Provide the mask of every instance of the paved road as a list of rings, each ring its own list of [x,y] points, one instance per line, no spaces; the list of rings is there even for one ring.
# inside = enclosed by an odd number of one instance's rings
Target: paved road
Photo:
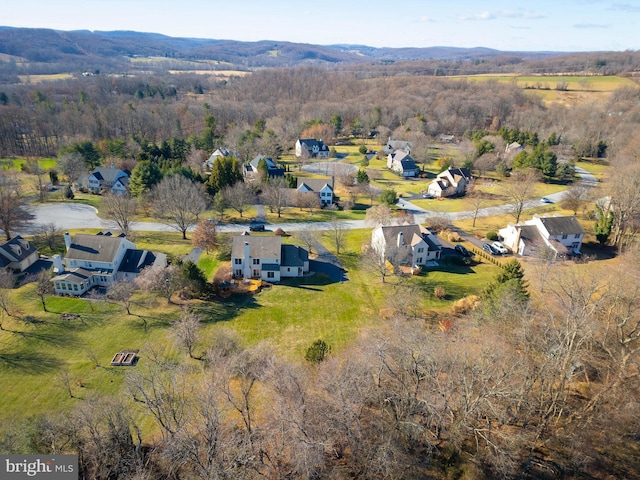
[[[82,204],[60,203],[54,203],[33,207],[32,212],[35,218],[32,226],[18,233],[22,235],[30,235],[36,232],[38,225],[53,223],[61,230],[90,228],[117,229],[115,223],[99,218],[95,208]],[[301,222],[297,223],[285,223],[267,224],[266,229],[273,231],[280,228],[286,232],[293,232],[303,230],[329,230],[333,227],[330,222]],[[443,216],[440,212],[429,211],[416,205],[405,199],[399,198],[398,207],[411,211],[414,215],[415,220],[420,223],[424,223],[428,217],[436,215]],[[154,222],[135,222],[132,226],[133,231],[177,231],[166,224]],[[508,214],[512,206],[509,204],[481,209],[478,214],[479,217]],[[582,168],[576,167],[576,172],[581,178],[581,185],[588,188],[597,185],[598,181],[595,177]],[[222,232],[240,233],[248,230],[248,220],[246,224],[221,224],[217,227]],[[444,213],[451,220],[470,218],[474,215],[472,211]],[[344,227],[350,229],[365,228],[365,223],[361,220],[343,221]],[[559,192],[547,196],[553,203],[561,200],[565,192]],[[542,205],[540,199],[535,199],[527,202],[525,208],[530,208]],[[258,213],[264,212],[264,206]]]

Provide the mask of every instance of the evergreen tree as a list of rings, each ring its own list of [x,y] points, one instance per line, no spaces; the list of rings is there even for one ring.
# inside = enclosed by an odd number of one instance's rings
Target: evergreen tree
[[[601,246],[604,246],[607,242],[612,231],[613,222],[614,218],[613,212],[609,210],[605,213],[601,207],[597,205],[596,207],[597,215],[597,219],[595,223],[594,228],[596,238]]]
[[[149,161],[141,161],[136,165],[131,174],[129,185],[130,194],[135,197],[139,197],[151,189],[155,185],[160,182],[162,178],[162,174],[157,166],[153,163]]]

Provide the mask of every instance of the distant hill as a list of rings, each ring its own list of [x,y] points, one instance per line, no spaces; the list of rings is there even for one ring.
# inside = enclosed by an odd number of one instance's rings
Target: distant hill
[[[489,59],[504,56],[516,56],[522,59],[537,59],[560,54],[556,52],[505,52],[484,48],[463,48],[441,47],[419,48],[377,48],[360,45],[333,45],[329,46],[271,41],[249,42],[213,39],[177,38],[159,34],[128,31],[62,31],[47,29],[0,27],[0,53],[35,62],[51,63],[101,59],[112,60],[123,57],[154,56],[188,60],[216,60],[245,68],[305,65],[355,64],[365,62],[383,63],[387,62],[435,59],[453,61]]]

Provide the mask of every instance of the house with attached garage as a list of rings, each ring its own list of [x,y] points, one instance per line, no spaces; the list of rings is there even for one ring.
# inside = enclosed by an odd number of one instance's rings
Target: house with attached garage
[[[273,159],[259,154],[248,163],[244,165],[243,172],[243,176],[246,178],[254,178],[261,173],[259,166],[263,159],[266,166],[266,173],[267,177],[280,177],[284,176],[285,170],[277,166]]]
[[[283,278],[301,277],[309,272],[309,258],[308,253],[304,248],[293,245],[283,245],[281,236],[262,236],[240,235],[233,237],[231,266],[234,277],[246,279],[259,279],[269,282],[278,282]]]
[[[127,192],[128,182],[130,175],[128,171],[121,170],[116,168],[112,165],[111,167],[97,167],[90,173],[86,175],[82,175],[77,182],[79,187],[87,190],[92,193],[99,193],[103,191],[119,194]]]
[[[419,224],[408,224],[410,225],[387,226],[379,226],[372,231],[371,248],[393,265],[409,265],[413,267],[421,267],[440,259],[442,247],[435,234]]]
[[[204,163],[204,168],[210,172],[213,168],[216,159],[219,158],[238,157],[235,153],[230,150],[226,148],[217,148],[211,155]]]
[[[415,177],[418,173],[418,167],[408,151],[404,150],[396,150],[393,152],[388,154],[387,159],[387,167],[388,169],[397,173],[404,177]]]
[[[124,234],[114,235],[109,232],[102,232],[95,235],[85,234],[76,234],[72,239],[69,233],[65,231],[64,236],[66,252],[63,260],[59,255],[53,256],[54,271],[57,275],[52,279],[56,294],[81,295],[95,286],[107,287],[114,281],[135,279],[142,270],[148,266],[157,265],[166,266],[166,255],[138,249],[134,243],[128,240]]]
[[[296,191],[304,193],[311,192],[316,193],[320,199],[321,206],[328,206],[333,204],[334,198],[334,177],[328,177],[326,178],[317,178],[313,179],[305,178],[298,178]]]
[[[329,148],[324,144],[322,140],[312,139],[297,139],[295,146],[295,154],[297,158],[305,157],[308,158],[329,158],[330,154]]]
[[[12,273],[20,273],[24,272],[39,259],[37,250],[34,245],[20,236],[16,236],[0,246],[0,267]]]
[[[468,187],[472,180],[471,172],[465,168],[450,168],[440,173],[429,185],[427,191],[433,198],[438,198],[464,195]]]
[[[535,255],[545,249],[554,252],[554,256],[581,256],[581,248],[584,237],[584,230],[575,216],[550,216],[544,217],[535,215],[533,219],[515,224],[510,224],[506,227],[499,230],[499,236],[503,239],[502,243],[516,253],[523,256]]]

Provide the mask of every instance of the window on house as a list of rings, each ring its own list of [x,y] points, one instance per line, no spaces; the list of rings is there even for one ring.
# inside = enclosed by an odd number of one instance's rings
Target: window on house
[[[241,265],[242,263],[242,259],[238,258],[237,258],[233,260],[236,265]]]
[[[235,275],[238,276],[242,276],[242,270],[240,269],[236,269],[235,271]]]
[[[269,271],[268,273],[267,271],[267,278],[275,278],[275,275],[273,271]]]
[[[74,291],[78,291],[78,286],[77,284],[73,284],[73,289]]]
[[[259,277],[260,275],[260,270],[253,270],[253,276],[255,277]]]
[[[417,249],[417,253],[423,253],[424,250],[423,247],[421,247]]]
[[[423,258],[422,257],[418,257],[416,262],[417,264],[421,264],[423,262]]]
[[[253,259],[253,264],[255,265],[259,265],[260,263],[260,259],[256,258]]]
[[[563,240],[568,238],[568,235],[564,234],[566,235],[562,235],[562,238]]]
[[[574,238],[580,238],[580,234],[575,234]]]

